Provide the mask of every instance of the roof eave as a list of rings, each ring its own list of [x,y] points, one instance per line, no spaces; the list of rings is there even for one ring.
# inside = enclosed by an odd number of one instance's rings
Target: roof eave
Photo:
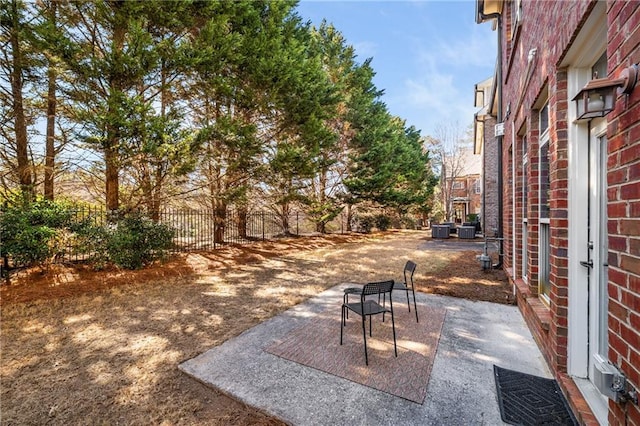
[[[492,20],[502,13],[503,5],[503,0],[476,0],[476,23],[480,24],[481,23],[487,22]]]

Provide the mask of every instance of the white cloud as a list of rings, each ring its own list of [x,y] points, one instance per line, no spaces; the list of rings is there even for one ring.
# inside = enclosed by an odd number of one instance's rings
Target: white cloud
[[[472,121],[475,110],[465,93],[460,93],[453,83],[454,79],[452,75],[433,73],[419,80],[410,79],[405,81],[404,99],[409,107],[413,122],[408,123],[422,129],[422,135],[433,135],[437,127],[444,124],[456,124],[465,128]]]
[[[496,54],[497,36],[495,32],[484,29],[480,30],[478,24],[473,27],[471,27],[464,37],[453,40],[438,40],[434,55],[436,54],[447,63],[457,66],[465,66],[488,67],[494,66],[496,61]]]
[[[421,129],[423,135],[433,134],[435,129],[441,124],[455,124],[465,127],[471,123],[476,109],[473,105],[473,85],[485,79],[491,75],[495,66],[495,55],[496,33],[472,24],[464,34],[448,39],[438,36],[426,38],[413,37],[409,42],[412,48],[414,74],[404,79],[401,90],[389,104],[406,106],[404,110],[409,123]]]
[[[377,52],[377,44],[373,42],[369,41],[364,41],[360,42],[357,42],[353,44],[354,49],[359,61],[363,61],[371,57],[375,57]]]
[[[495,32],[484,29],[479,31],[480,25],[475,25],[475,27],[470,27],[468,31],[455,38],[442,38],[438,36],[427,39],[414,39],[415,53],[419,61],[426,65],[437,63],[441,67],[472,67],[491,68],[495,66],[496,60],[496,53],[497,37]]]

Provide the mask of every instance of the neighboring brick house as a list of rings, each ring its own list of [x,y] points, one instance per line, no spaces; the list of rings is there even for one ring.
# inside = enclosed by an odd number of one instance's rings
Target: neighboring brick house
[[[481,107],[480,111],[475,114],[474,125],[474,154],[481,156],[481,177],[482,187],[481,212],[481,225],[485,236],[493,237],[497,234],[499,217],[498,210],[498,150],[495,138],[496,113],[496,103],[490,101],[495,99],[495,93],[494,78],[490,78],[475,85],[475,107]]]
[[[473,150],[466,147],[459,147],[455,153],[448,154],[444,160],[446,163],[445,172],[440,172],[444,175],[446,172],[446,177],[440,176],[445,182],[441,182],[442,200],[443,207],[446,207],[444,221],[459,224],[469,221],[469,214],[480,215],[482,210],[482,182],[481,177],[482,163],[479,155],[474,155]]]
[[[589,96],[581,104],[574,100],[592,79],[601,78],[587,87],[624,86],[635,81],[633,74],[640,59],[640,4],[636,1],[594,1],[476,0],[477,23],[491,22],[497,30],[499,49],[495,83],[495,118],[504,125],[504,135],[494,138],[500,154],[503,254],[501,265],[514,285],[519,307],[548,364],[580,422],[584,424],[640,425],[640,413],[636,392],[640,387],[640,84],[626,94],[615,94],[615,107],[607,113],[607,97]],[[604,109],[600,117],[581,116],[584,108]],[[604,379],[620,379],[620,389],[609,387]],[[631,79],[621,80],[626,73]]]
[[[448,219],[457,224],[461,224],[468,221],[469,214],[481,215],[482,197],[481,164],[481,158],[469,150],[465,149],[460,151],[455,161],[453,177],[447,179],[447,188],[451,190],[449,198],[451,217]]]

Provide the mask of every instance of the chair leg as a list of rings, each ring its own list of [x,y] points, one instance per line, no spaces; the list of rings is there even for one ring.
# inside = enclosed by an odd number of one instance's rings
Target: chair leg
[[[346,326],[346,321],[348,318],[348,308],[346,308],[346,302],[342,307],[342,321],[344,326]]]
[[[341,326],[340,341],[340,345],[344,344],[343,343],[343,329],[345,325],[345,307],[343,304],[341,314]]]
[[[416,317],[416,321],[417,323],[419,322],[418,315],[417,305],[416,302],[415,291],[412,287],[413,298],[414,304],[414,308]]]
[[[408,287],[406,283],[405,284],[405,289],[406,293],[407,301],[409,311],[410,313],[410,301],[408,291]]]
[[[348,304],[348,293],[344,293],[343,298],[343,304]],[[348,319],[348,311],[347,309],[346,315],[346,319]]]
[[[394,345],[395,357],[397,357],[397,348],[396,337],[395,326],[393,310],[391,310],[392,323],[393,337],[394,341]]]
[[[386,293],[384,293],[383,296],[383,309],[386,305]],[[385,316],[386,312],[383,312],[383,322],[385,322]],[[390,296],[391,298],[391,295]]]
[[[366,336],[365,315],[363,315],[362,318],[362,327],[364,343],[365,358],[365,362],[368,367],[368,356],[367,349]]]

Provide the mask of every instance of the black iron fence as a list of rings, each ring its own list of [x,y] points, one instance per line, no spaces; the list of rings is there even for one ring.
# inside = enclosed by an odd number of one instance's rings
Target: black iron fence
[[[158,213],[157,222],[169,226],[174,232],[172,251],[177,253],[215,250],[233,244],[249,244],[254,242],[295,235],[310,235],[316,232],[316,224],[300,211],[293,212],[285,216],[267,211],[242,212],[235,210],[228,210],[219,215],[213,210],[177,209],[164,209]],[[57,256],[49,261],[53,262],[78,261],[87,259],[92,253],[87,253],[73,233],[68,232],[56,243],[64,245]],[[72,220],[77,223],[90,223],[97,226],[107,225],[108,212],[102,208],[76,207],[72,209]],[[325,233],[342,233],[346,231],[346,215],[341,215],[325,225]],[[23,266],[15,263],[10,257],[4,256],[0,265],[0,270]]]
[[[161,212],[159,222],[167,225],[174,229],[174,250],[178,252],[190,252],[202,250],[213,250],[229,244],[246,244],[257,241],[268,240],[291,235],[308,235],[316,232],[316,225],[302,212],[291,213],[285,217],[271,212],[253,212],[245,213],[237,211],[227,211],[222,217],[218,217],[213,210],[166,210]],[[326,232],[341,233],[345,231],[344,218],[340,216],[326,225]]]

